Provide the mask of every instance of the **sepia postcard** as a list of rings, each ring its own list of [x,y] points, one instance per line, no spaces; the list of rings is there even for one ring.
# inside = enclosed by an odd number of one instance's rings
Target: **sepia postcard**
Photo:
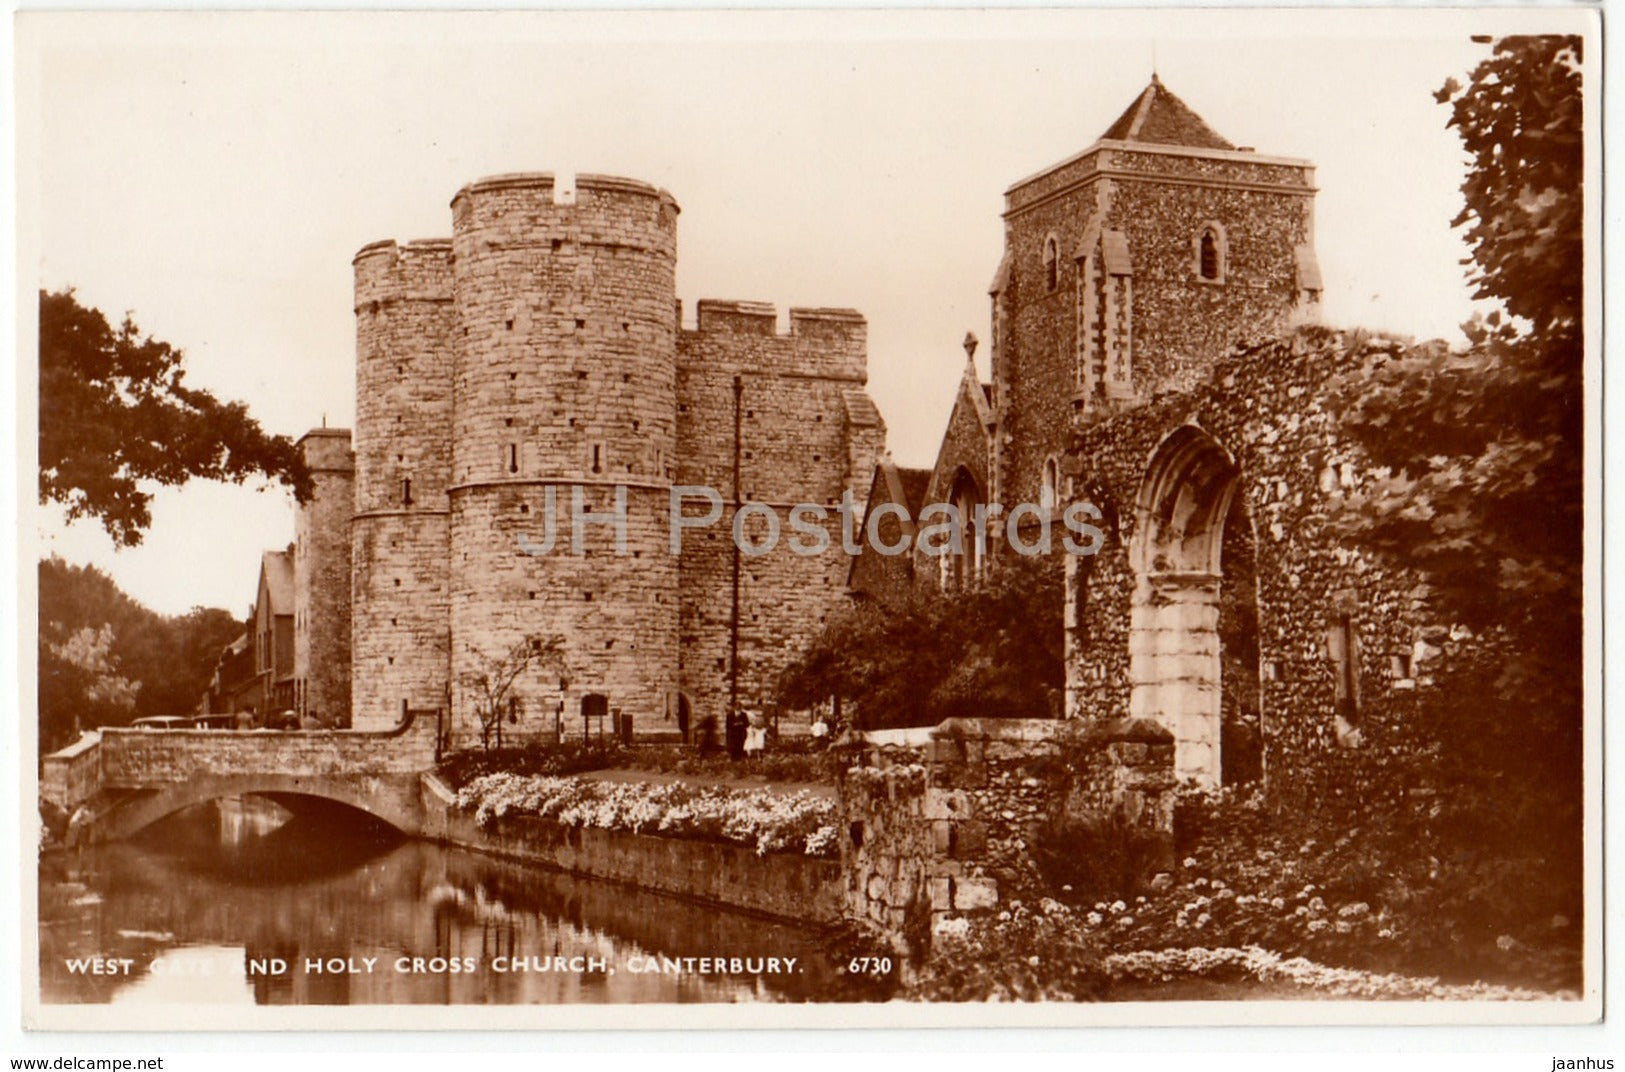
[[[1602,1015],[1602,698],[1600,688],[1600,11],[1598,9],[372,12],[26,10],[16,14],[22,1015],[29,1029],[77,1031],[1592,1023]]]

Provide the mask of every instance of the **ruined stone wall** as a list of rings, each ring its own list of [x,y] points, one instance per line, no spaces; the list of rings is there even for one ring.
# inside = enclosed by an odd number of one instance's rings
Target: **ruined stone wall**
[[[1174,789],[1172,736],[1160,726],[1139,719],[1096,724],[1028,720],[952,719],[936,727],[924,748],[876,747],[844,775],[841,785],[843,904],[845,915],[874,925],[912,947],[927,939],[931,924],[954,915],[992,909],[1013,899],[1034,899],[1046,892],[1032,852],[1044,824],[1062,816],[1109,820],[1165,846],[1153,868],[1170,867]]]
[[[1371,476],[1357,448],[1339,438],[1334,417],[1325,406],[1327,381],[1374,352],[1399,352],[1399,340],[1305,328],[1278,340],[1239,347],[1216,365],[1210,380],[1188,394],[1173,396],[1095,425],[1083,436],[1083,482],[1092,482],[1119,521],[1106,551],[1086,561],[1069,594],[1068,714],[1084,718],[1114,718],[1131,709],[1131,625],[1136,575],[1131,556],[1138,519],[1136,507],[1148,462],[1160,443],[1180,426],[1195,425],[1231,455],[1239,472],[1235,491],[1251,516],[1258,594],[1261,712],[1265,775],[1272,792],[1322,792],[1311,771],[1326,756],[1370,740],[1372,726],[1403,717],[1429,659],[1437,657],[1450,630],[1427,614],[1425,588],[1411,575],[1392,570],[1337,542],[1327,529],[1327,507]],[[1338,720],[1336,670],[1327,631],[1348,614],[1358,637],[1360,715],[1367,731],[1354,737]]]
[[[669,194],[633,180],[578,175],[574,196],[557,196],[550,174],[489,178],[463,188],[453,201],[454,292],[456,301],[450,564],[454,744],[478,740],[478,680],[530,634],[564,636],[566,670],[526,673],[513,687],[517,718],[503,737],[551,734],[563,678],[566,724],[574,724],[581,696],[595,692],[645,726],[668,717],[676,687],[677,568],[667,549],[670,475],[676,447],[675,274],[677,206]],[[578,556],[568,535],[573,488],[583,488],[583,512],[613,512],[616,487],[625,486],[626,553],[616,552],[612,527],[593,525]],[[565,538],[542,553],[546,489],[553,488]]]
[[[347,727],[350,723],[351,657],[351,550],[350,521],[354,508],[354,463],[349,430],[317,429],[308,432],[298,443],[314,482],[314,498],[296,510],[294,672],[299,690],[300,715],[311,713],[327,726]]]
[[[357,417],[355,433],[355,516],[351,526],[351,722],[357,729],[382,729],[399,722],[404,702],[415,708],[444,706],[448,675],[449,629],[447,595],[449,550],[447,489],[450,478],[453,332],[451,244],[445,239],[398,244],[388,241],[365,246],[354,258],[357,331]]]
[[[775,310],[759,303],[699,302],[695,327],[679,339],[677,484],[714,488],[724,500],[721,518],[708,527],[684,532],[681,557],[680,677],[694,718],[724,717],[730,692],[733,572],[735,377],[739,377],[739,503],[748,505],[742,530],[754,543],[765,540],[770,522],[750,511],[771,508],[780,534],[776,545],[764,553],[739,555],[739,704],[748,709],[767,710],[778,674],[844,600],[850,559],[843,551],[838,507],[845,492],[853,497],[854,526],[860,522],[874,463],[883,448],[885,427],[866,394],[866,326],[860,315],[847,310],[791,309],[789,334],[777,334]],[[812,537],[796,534],[789,521],[792,507],[805,503],[823,506],[829,515],[822,521],[803,513],[803,522],[824,532],[828,548],[815,556],[794,553],[792,540],[811,546]],[[698,496],[684,503],[685,517],[704,517],[708,506]]]

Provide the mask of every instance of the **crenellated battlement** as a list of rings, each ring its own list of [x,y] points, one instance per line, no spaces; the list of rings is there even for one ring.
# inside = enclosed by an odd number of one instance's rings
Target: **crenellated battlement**
[[[452,199],[453,227],[460,257],[476,252],[469,240],[478,241],[480,251],[529,250],[558,254],[577,248],[602,247],[633,249],[675,258],[678,203],[668,192],[639,180],[585,173],[570,181],[545,172],[495,175],[466,184]]]
[[[349,429],[322,427],[309,430],[296,441],[295,448],[301,452],[308,468],[314,471],[327,471],[352,474],[356,465],[351,444],[351,433]]]
[[[863,383],[867,378],[867,324],[865,318],[855,310],[840,308],[792,307],[788,312],[788,331],[779,332],[777,309],[771,302],[706,300],[696,303],[695,327],[682,331],[678,341],[678,358],[681,368],[825,378]]]
[[[866,319],[856,310],[846,308],[792,307],[788,312],[789,330],[783,334],[777,330],[778,312],[774,303],[744,300],[702,299],[695,304],[695,331],[701,333],[732,333],[791,338],[813,338],[842,343],[863,342],[866,337]],[[677,313],[681,316],[681,303]]]
[[[449,238],[416,239],[401,245],[391,238],[364,245],[351,259],[355,275],[355,307],[357,311],[372,304],[403,300],[450,301],[452,294],[452,246]]]

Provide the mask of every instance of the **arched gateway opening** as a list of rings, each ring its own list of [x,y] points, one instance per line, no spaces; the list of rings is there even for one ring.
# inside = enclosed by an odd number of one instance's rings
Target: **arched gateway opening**
[[[1148,465],[1136,505],[1136,526],[1129,556],[1135,575],[1130,627],[1131,714],[1157,720],[1174,733],[1176,774],[1208,786],[1256,777],[1259,707],[1256,590],[1250,521],[1238,489],[1240,472],[1232,456],[1202,429],[1187,425],[1176,430],[1159,445]]]

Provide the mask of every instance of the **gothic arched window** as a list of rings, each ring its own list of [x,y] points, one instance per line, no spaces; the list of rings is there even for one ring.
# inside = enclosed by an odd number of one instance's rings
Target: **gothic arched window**
[[[1227,242],[1223,228],[1214,221],[1205,225],[1196,242],[1196,270],[1200,279],[1209,282],[1223,282],[1226,274]]]
[[[1043,260],[1047,291],[1054,291],[1058,285],[1059,259],[1058,241],[1054,235],[1050,235],[1046,239],[1043,252]]]

